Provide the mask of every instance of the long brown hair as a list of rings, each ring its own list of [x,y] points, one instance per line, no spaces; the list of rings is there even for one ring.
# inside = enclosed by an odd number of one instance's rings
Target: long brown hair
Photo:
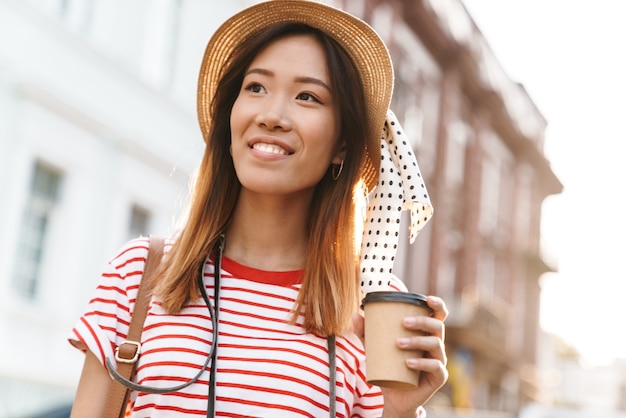
[[[340,138],[346,145],[346,155],[341,174],[337,180],[333,180],[330,168],[316,187],[308,215],[308,248],[302,285],[293,310],[292,321],[302,312],[304,319],[303,327],[308,331],[324,334],[340,334],[351,327],[351,314],[357,310],[360,297],[357,241],[355,235],[355,207],[366,154],[366,113],[362,86],[358,71],[345,50],[326,34],[303,24],[287,23],[274,26],[250,38],[235,49],[226,66],[211,105],[213,122],[193,190],[186,223],[170,252],[164,266],[162,279],[155,290],[167,312],[177,313],[189,302],[200,297],[195,278],[203,267],[206,258],[219,241],[221,233],[227,229],[241,188],[229,150],[231,137],[230,114],[241,87],[245,72],[255,57],[271,42],[290,35],[303,34],[314,36],[324,48],[335,101],[338,105],[341,125]]]

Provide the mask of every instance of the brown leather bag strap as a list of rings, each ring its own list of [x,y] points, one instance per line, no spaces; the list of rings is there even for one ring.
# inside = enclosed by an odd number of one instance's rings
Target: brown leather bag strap
[[[140,342],[143,328],[152,294],[154,283],[153,276],[159,265],[163,254],[164,242],[163,237],[150,237],[149,250],[131,318],[127,339],[121,343],[116,351],[117,371],[127,379],[131,379],[136,369],[141,347]],[[124,417],[130,392],[131,391],[113,379],[111,385],[103,418],[120,418]]]

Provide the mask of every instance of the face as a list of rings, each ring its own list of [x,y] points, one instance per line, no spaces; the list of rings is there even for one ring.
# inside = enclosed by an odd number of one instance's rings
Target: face
[[[310,193],[332,164],[340,164],[342,157],[341,145],[338,137],[340,131],[338,110],[333,98],[324,50],[315,38],[307,35],[293,35],[275,41],[265,48],[252,62],[245,74],[241,89],[233,107],[230,120],[232,137],[232,155],[236,172],[244,190],[265,194],[288,195],[296,193]]]

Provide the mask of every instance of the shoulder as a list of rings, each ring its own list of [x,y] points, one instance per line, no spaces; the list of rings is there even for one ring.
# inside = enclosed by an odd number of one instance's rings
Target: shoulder
[[[144,236],[132,239],[124,244],[109,261],[109,265],[121,273],[132,273],[138,271],[142,271],[148,256],[151,237],[142,237]],[[164,239],[164,253],[167,253],[171,248],[174,242],[174,238],[169,237]]]
[[[138,288],[145,269],[147,259],[149,254],[150,237],[139,237],[130,240],[120,247],[113,257],[109,260],[102,274],[102,279],[98,289],[108,289],[125,294],[132,298],[131,294],[134,294]],[[164,254],[172,247],[173,239],[166,237],[165,241]]]
[[[149,245],[149,237],[138,237],[125,243],[109,261],[109,264],[116,269],[123,269],[128,267],[132,268],[137,263],[144,263],[147,257]]]

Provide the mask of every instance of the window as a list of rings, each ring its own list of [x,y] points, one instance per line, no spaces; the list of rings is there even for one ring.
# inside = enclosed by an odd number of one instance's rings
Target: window
[[[135,238],[144,235],[148,235],[149,227],[150,220],[151,216],[149,211],[137,205],[133,205],[131,211],[130,223],[129,228],[129,238]]]
[[[35,299],[38,289],[40,268],[43,258],[47,230],[57,202],[62,178],[60,173],[39,162],[35,164],[29,195],[23,212],[21,229],[16,260],[16,268],[14,276],[14,288],[21,294],[30,299]]]

